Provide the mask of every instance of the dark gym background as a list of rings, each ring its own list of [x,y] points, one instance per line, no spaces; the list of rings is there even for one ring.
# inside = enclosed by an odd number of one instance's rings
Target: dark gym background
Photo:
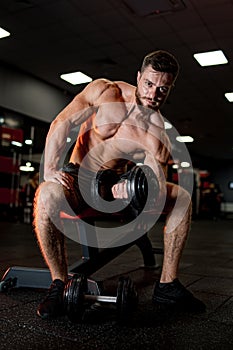
[[[182,135],[191,135],[195,142],[186,144],[194,167],[193,224],[181,264],[181,281],[207,303],[207,314],[200,316],[181,316],[157,315],[152,308],[151,299],[154,281],[159,275],[160,270],[146,271],[140,269],[141,257],[136,248],[124,254],[97,274],[98,278],[106,280],[108,285],[113,286],[119,273],[129,273],[136,282],[141,296],[139,308],[131,326],[120,328],[111,319],[80,326],[68,325],[65,319],[48,323],[38,320],[35,314],[36,307],[44,292],[36,291],[15,291],[8,295],[0,294],[0,326],[1,342],[0,349],[45,348],[49,349],[75,347],[82,349],[134,348],[189,349],[232,349],[233,291],[232,287],[233,267],[232,253],[233,179],[232,103],[228,102],[223,94],[233,91],[233,0],[143,0],[0,0],[0,26],[12,34],[0,40],[0,119],[1,141],[0,166],[1,183],[0,188],[0,229],[1,233],[0,256],[0,270],[2,275],[8,266],[16,265],[44,267],[33,233],[31,222],[31,204],[25,188],[31,181],[32,175],[39,170],[46,136],[50,123],[60,111],[85,85],[71,85],[60,79],[60,74],[79,70],[94,78],[102,77],[114,80],[123,80],[135,85],[137,71],[145,54],[156,49],[165,49],[174,54],[180,63],[181,70],[175,87],[163,108],[162,113]],[[196,52],[222,50],[229,61],[226,65],[202,67],[192,57]],[[162,220],[150,233],[153,243],[161,245]],[[71,263],[79,254],[79,247],[70,240],[69,248]],[[34,172],[21,171],[19,167],[31,162]],[[170,179],[176,182],[177,174],[171,164],[169,168]],[[173,140],[173,146],[179,154],[179,143]],[[25,139],[33,139],[32,145],[25,144]],[[22,142],[22,147],[12,144],[12,141]],[[72,132],[71,141],[67,146],[68,151],[74,137]],[[157,256],[160,267],[162,257]]]

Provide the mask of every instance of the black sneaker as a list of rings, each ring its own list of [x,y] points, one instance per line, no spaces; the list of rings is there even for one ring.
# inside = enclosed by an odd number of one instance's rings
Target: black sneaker
[[[206,308],[205,304],[201,301],[193,296],[193,294],[184,287],[177,278],[173,282],[169,283],[162,283],[156,282],[153,295],[153,302],[158,305],[168,307],[173,307],[178,310],[193,312],[205,312]]]
[[[65,285],[66,284],[62,281],[58,279],[57,279],[52,282],[47,295],[43,301],[39,306],[37,310],[37,315],[43,319],[45,319],[54,318],[63,314],[64,313],[63,308],[63,293]]]

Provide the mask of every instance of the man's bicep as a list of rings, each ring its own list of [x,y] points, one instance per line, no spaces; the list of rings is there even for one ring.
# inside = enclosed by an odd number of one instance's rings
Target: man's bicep
[[[149,151],[146,151],[145,153],[144,164],[147,165],[152,168],[152,169],[156,175],[159,181],[163,179],[164,179],[164,174],[163,169],[160,162],[159,161],[153,153]]]
[[[161,164],[164,168],[166,167],[171,156],[171,143],[169,138],[165,131],[162,131],[160,137],[160,141],[156,156],[156,157]]]

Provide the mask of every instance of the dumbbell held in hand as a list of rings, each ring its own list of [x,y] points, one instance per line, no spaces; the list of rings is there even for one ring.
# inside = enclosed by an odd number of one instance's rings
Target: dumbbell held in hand
[[[112,192],[112,189],[114,185],[120,182],[122,185],[115,186],[115,188],[120,188],[125,193],[121,193],[118,198],[121,198],[125,206],[130,205],[133,209],[140,210],[144,209],[146,202],[148,205],[148,209],[154,208],[155,204],[159,191],[159,186],[157,178],[155,174],[151,168],[145,164],[141,166],[134,166],[131,170],[124,174],[119,177],[111,170],[106,170],[102,171],[97,174],[96,181],[93,188],[93,198],[98,207],[102,210],[102,206],[101,199],[104,199],[106,201],[113,201],[114,199]]]

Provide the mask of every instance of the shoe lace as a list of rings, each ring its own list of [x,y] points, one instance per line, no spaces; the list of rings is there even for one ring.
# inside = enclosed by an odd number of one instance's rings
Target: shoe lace
[[[55,283],[52,283],[48,291],[47,295],[45,299],[47,302],[47,300],[56,301],[57,299],[61,299],[63,293],[63,289],[62,287],[58,287]]]

